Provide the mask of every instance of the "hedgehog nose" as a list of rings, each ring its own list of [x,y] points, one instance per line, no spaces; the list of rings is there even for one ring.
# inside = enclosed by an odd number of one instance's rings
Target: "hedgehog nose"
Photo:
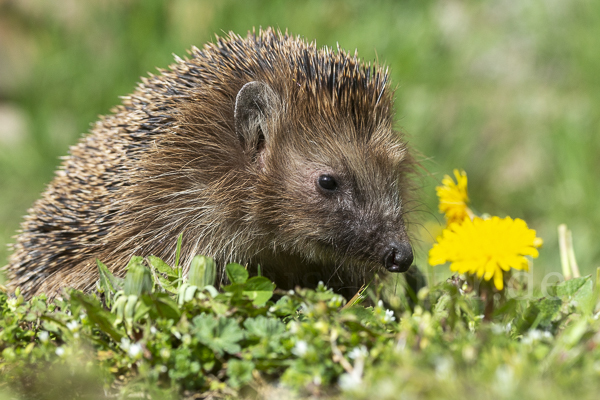
[[[413,253],[410,244],[407,242],[400,243],[393,241],[386,250],[383,260],[383,263],[386,269],[390,272],[405,272],[409,269],[413,262]]]

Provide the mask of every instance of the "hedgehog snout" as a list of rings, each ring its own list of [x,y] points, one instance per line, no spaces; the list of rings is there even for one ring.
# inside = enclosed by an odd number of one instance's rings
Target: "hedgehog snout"
[[[396,241],[392,241],[384,250],[383,252],[382,263],[389,272],[399,273],[397,272],[405,272],[409,269],[413,262],[413,252],[410,243],[407,241],[400,242]]]

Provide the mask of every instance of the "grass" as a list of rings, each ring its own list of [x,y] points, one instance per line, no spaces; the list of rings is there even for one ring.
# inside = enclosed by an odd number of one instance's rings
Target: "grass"
[[[277,291],[265,277],[250,277],[242,265],[230,264],[225,268],[231,284],[217,292],[213,287],[216,271],[210,259],[197,257],[188,279],[180,280],[178,268],[172,268],[156,258],[132,258],[125,280],[114,277],[100,264],[99,292],[93,295],[72,291],[51,302],[43,295],[25,302],[21,296],[10,298],[0,292],[0,398],[22,399],[85,398],[150,398],[154,399],[197,398],[255,398],[394,399],[406,397],[424,399],[452,398],[543,399],[596,398],[600,387],[598,378],[600,360],[599,283],[589,276],[546,287],[544,296],[530,296],[521,284],[513,287],[494,300],[496,309],[488,318],[482,319],[485,306],[473,282],[456,277],[451,281],[419,289],[416,296],[410,286],[386,296],[389,306],[380,301],[381,288],[373,286],[363,293],[366,303],[345,304],[344,300],[321,285],[315,290]]]

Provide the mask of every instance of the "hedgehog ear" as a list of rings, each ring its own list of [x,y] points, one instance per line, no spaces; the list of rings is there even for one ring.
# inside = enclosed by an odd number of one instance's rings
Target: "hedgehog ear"
[[[237,94],[236,98],[234,114],[235,128],[239,139],[245,149],[252,149],[258,153],[264,147],[264,143],[268,138],[269,134],[267,124],[267,120],[273,113],[276,102],[276,96],[272,89],[266,84],[258,81],[254,81],[245,84]]]

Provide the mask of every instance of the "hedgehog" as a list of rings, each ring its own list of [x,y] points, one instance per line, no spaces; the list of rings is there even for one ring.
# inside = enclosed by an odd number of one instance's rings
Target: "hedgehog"
[[[416,166],[404,134],[394,129],[393,91],[390,87],[388,68],[368,62],[339,48],[317,48],[316,43],[270,28],[249,31],[245,38],[232,32],[199,49],[193,46],[185,60],[176,56],[174,65],[141,79],[134,92],[92,126],[91,131],[72,147],[40,199],[28,211],[5,269],[11,289],[18,287],[29,296],[42,293],[53,296],[68,287],[91,292],[98,278],[96,260],[101,260],[116,275],[123,276],[130,257],[153,255],[173,264],[178,235],[182,236],[181,264],[186,272],[194,256],[201,254],[215,258],[221,283],[227,282],[223,266],[234,261],[271,279],[279,288],[316,287],[319,281],[348,298],[375,276],[407,271],[414,259],[407,228],[412,175]]]

